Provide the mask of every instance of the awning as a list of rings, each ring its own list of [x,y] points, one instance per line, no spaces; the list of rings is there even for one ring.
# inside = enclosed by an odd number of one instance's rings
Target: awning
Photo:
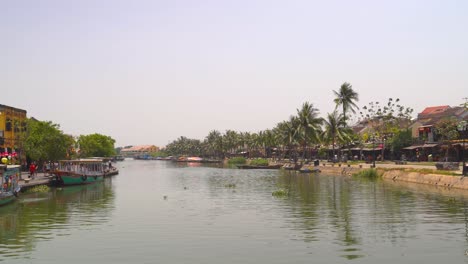
[[[376,147],[374,148],[362,148],[363,151],[373,151],[382,150],[382,148],[380,147]]]
[[[438,144],[425,144],[421,147],[424,148],[430,148],[440,145]]]
[[[411,146],[403,148],[403,149],[407,150],[411,150],[419,148],[423,148],[422,147],[421,145],[415,145]]]

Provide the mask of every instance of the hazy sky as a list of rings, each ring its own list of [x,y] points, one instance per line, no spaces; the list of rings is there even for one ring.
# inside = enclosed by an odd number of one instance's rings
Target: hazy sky
[[[257,132],[274,126],[296,112],[305,100],[313,103],[323,116],[334,109],[332,90],[338,90],[342,82],[350,82],[360,96],[360,107],[374,101],[386,102],[389,97],[400,98],[402,103],[420,112],[427,105],[459,105],[468,94],[468,1],[462,0],[323,1],[221,0],[161,1],[67,0],[0,0],[0,103],[28,110],[28,116],[60,124],[63,131],[74,135],[100,133],[114,137],[117,146],[147,144],[163,146],[180,136],[202,139],[213,129]]]

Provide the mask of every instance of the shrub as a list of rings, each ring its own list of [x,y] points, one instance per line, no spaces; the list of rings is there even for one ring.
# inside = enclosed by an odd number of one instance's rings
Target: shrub
[[[269,163],[267,159],[255,159],[251,161],[250,165],[259,166],[268,166]]]
[[[246,164],[246,159],[243,157],[236,157],[229,159],[228,164],[234,165],[237,164]]]
[[[377,170],[372,168],[370,169],[363,170],[352,175],[355,177],[368,178],[377,178],[381,176],[377,171]]]

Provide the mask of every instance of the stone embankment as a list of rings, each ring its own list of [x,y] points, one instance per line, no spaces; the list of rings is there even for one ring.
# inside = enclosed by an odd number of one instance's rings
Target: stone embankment
[[[407,172],[403,170],[388,170],[390,171],[385,171],[382,177],[386,180],[390,180],[397,181],[414,183],[425,184],[449,188],[454,188],[468,190],[468,179],[464,179],[467,177],[459,176],[455,176],[435,174],[424,174],[416,172]]]
[[[440,187],[468,190],[468,177],[432,173],[428,174],[424,173],[407,171],[404,169],[412,169],[408,166],[400,167],[402,168],[385,167],[385,165],[378,165],[384,167],[380,171],[384,180],[413,183],[430,185]],[[337,164],[332,165],[330,164],[321,165],[317,167],[306,165],[302,169],[306,168],[311,170],[315,168],[319,168],[322,174],[352,176],[352,175],[370,167],[369,165],[353,165],[349,166],[345,165],[340,166]]]

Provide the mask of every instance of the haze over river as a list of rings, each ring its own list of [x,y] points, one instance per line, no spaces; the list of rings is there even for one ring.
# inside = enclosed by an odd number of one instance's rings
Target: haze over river
[[[468,257],[465,252],[468,248],[468,192],[438,189],[431,186],[400,184],[391,182],[362,180],[340,176],[329,176],[274,170],[244,170],[203,166],[199,164],[180,164],[164,161],[149,161],[127,160],[116,164],[121,173],[98,184],[54,189],[50,193],[24,194],[14,203],[0,208],[0,260],[4,263],[195,263],[350,263],[468,263]],[[271,193],[280,189],[289,190],[290,196],[276,197]]]

